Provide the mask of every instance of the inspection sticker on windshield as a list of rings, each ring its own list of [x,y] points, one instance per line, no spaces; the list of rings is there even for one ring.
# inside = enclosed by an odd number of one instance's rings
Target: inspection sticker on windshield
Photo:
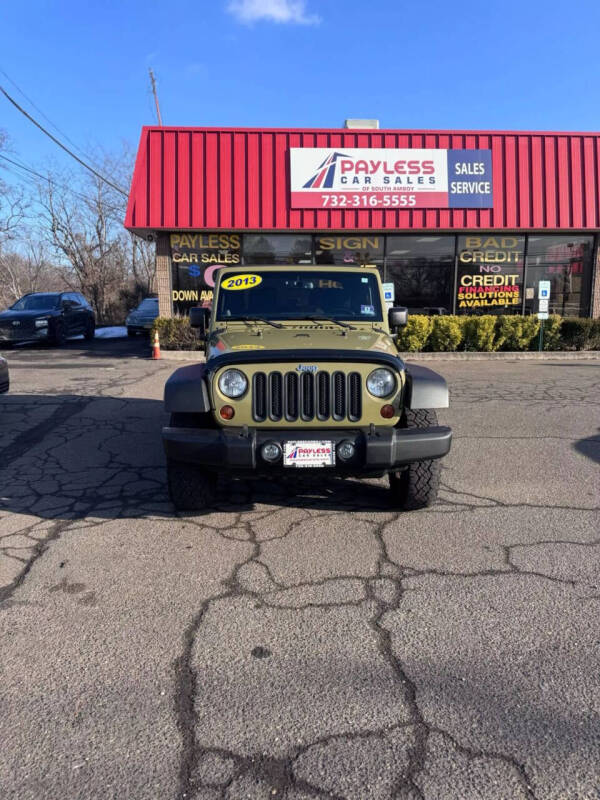
[[[332,441],[288,441],[284,443],[284,467],[291,467],[300,468],[307,467],[326,467],[335,465],[335,452]]]
[[[373,305],[361,305],[361,314],[366,315],[374,315],[375,313],[375,309]]]
[[[257,287],[262,281],[262,276],[255,274],[242,274],[240,275],[235,275],[224,279],[221,284],[221,288],[228,290],[242,290]]]

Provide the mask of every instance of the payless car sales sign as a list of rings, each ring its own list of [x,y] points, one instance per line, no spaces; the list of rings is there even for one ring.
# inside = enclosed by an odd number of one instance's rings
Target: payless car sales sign
[[[397,149],[368,149],[290,148],[291,208],[493,208],[491,150]]]

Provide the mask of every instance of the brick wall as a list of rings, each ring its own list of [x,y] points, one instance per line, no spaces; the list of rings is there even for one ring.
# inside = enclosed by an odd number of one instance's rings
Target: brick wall
[[[156,291],[158,295],[159,303],[159,315],[162,317],[172,317],[172,299],[171,268],[170,247],[168,234],[158,234],[156,246]]]

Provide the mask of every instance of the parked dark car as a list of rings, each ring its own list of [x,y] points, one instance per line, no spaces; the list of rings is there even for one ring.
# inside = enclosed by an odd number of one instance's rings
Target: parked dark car
[[[154,321],[158,316],[159,312],[158,301],[158,297],[148,297],[143,299],[137,307],[131,310],[126,319],[127,332],[129,336],[134,336],[138,333],[148,333],[152,327]]]
[[[9,374],[7,361],[0,354],[0,393],[8,392],[9,388]]]
[[[450,310],[444,307],[408,307],[408,311],[409,315],[424,315],[428,316],[447,315],[451,314]]]
[[[95,318],[93,310],[81,294],[74,292],[46,293],[37,292],[25,295],[4,312],[0,313],[0,343],[7,344],[30,341],[44,341],[60,346],[70,337],[83,334],[86,340],[93,340],[95,333]]]

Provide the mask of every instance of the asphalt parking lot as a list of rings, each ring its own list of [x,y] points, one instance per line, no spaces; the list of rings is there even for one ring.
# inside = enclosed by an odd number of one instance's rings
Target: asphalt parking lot
[[[440,501],[431,511],[401,514],[389,510],[383,482],[333,481],[257,484],[221,480],[213,511],[203,515],[176,515],[166,498],[160,437],[162,384],[180,363],[148,360],[146,340],[71,342],[62,350],[23,348],[9,352],[11,393],[0,398],[0,795],[22,800],[90,798],[206,800],[344,798],[348,800],[599,799],[600,784],[600,361],[430,363],[450,381],[452,406],[439,417],[455,430],[454,448],[445,463]]]

